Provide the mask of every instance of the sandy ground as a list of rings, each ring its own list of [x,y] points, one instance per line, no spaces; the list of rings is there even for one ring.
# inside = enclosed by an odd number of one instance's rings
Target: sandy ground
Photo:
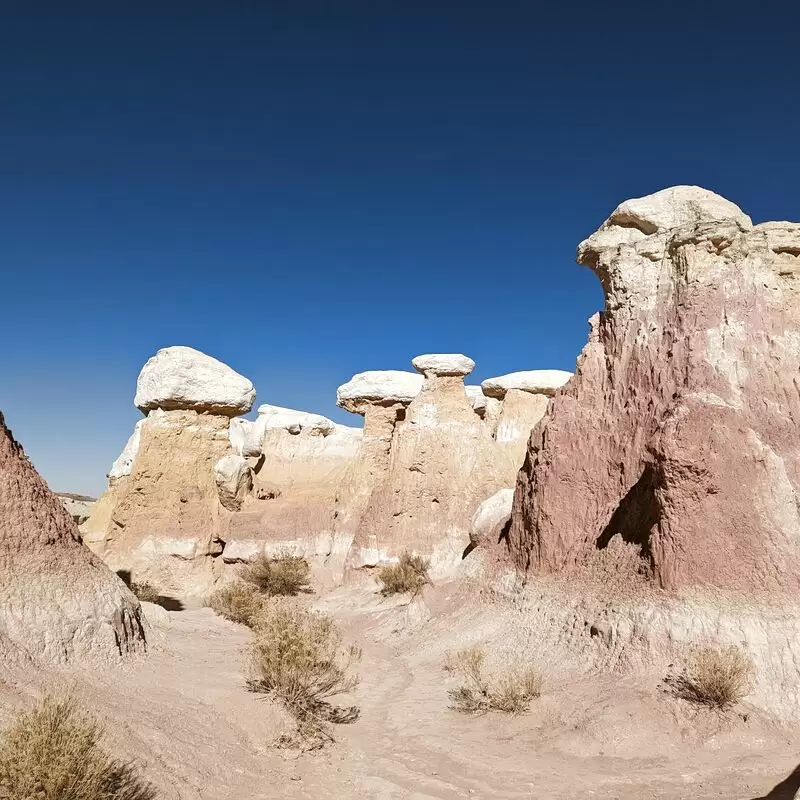
[[[208,609],[170,612],[154,627],[149,655],[121,667],[86,672],[23,676],[0,692],[8,698],[66,686],[79,693],[91,710],[106,721],[109,743],[120,756],[137,758],[165,800],[258,800],[265,798],[372,798],[379,800],[455,800],[461,798],[644,800],[791,798],[800,784],[800,775],[789,777],[800,761],[799,741],[789,731],[742,709],[723,715],[692,707],[660,688],[656,680],[586,673],[544,662],[545,690],[528,714],[517,717],[495,714],[473,717],[448,709],[447,690],[455,681],[442,667],[446,654],[489,634],[505,611],[478,602],[463,587],[453,584],[435,587],[412,604],[384,601],[365,588],[336,591],[316,603],[339,620],[347,639],[362,644],[361,683],[351,699],[363,709],[358,722],[336,728],[337,743],[320,752],[300,754],[276,749],[271,742],[290,724],[283,712],[268,700],[247,691],[245,684],[247,629],[218,618]]]

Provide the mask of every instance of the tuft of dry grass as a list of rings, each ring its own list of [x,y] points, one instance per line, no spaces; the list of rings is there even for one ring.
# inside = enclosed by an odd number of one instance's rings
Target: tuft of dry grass
[[[380,593],[384,596],[409,593],[413,596],[419,593],[430,581],[428,573],[429,561],[418,555],[403,552],[397,563],[381,567],[377,576],[382,585]]]
[[[360,712],[357,707],[342,708],[331,706],[329,698],[350,691],[358,684],[358,678],[352,670],[361,657],[361,650],[355,646],[343,647],[339,630],[330,617],[306,610],[282,606],[276,606],[262,611],[253,621],[253,638],[249,650],[253,678],[248,683],[252,691],[269,693],[278,698],[295,718],[298,725],[298,741],[311,750],[333,739],[326,722],[343,723],[354,721]]]
[[[502,675],[493,683],[484,675],[485,653],[479,648],[471,648],[458,653],[447,662],[446,670],[460,674],[464,682],[448,693],[454,709],[466,713],[485,713],[493,710],[513,714],[521,714],[529,709],[531,701],[541,695],[542,680],[538,671],[531,666],[510,669]]]
[[[294,596],[302,592],[310,592],[310,568],[305,558],[286,553],[270,558],[263,554],[252,561],[242,569],[240,576],[244,581],[258,588],[262,593],[272,596]]]
[[[158,603],[160,596],[159,592],[149,582],[131,582],[130,589],[140,601],[154,603]]]
[[[208,598],[207,603],[216,613],[231,621],[252,627],[253,620],[258,613],[262,611],[265,605],[265,598],[255,585],[237,581],[213,592]]]
[[[742,648],[735,646],[720,648],[706,647],[698,648],[690,657],[685,673],[675,683],[675,688],[678,695],[693,702],[720,709],[726,708],[736,704],[748,694],[754,672],[754,666],[749,656]]]
[[[99,744],[103,731],[94,719],[78,710],[76,701],[69,697],[60,699],[49,696],[43,699],[34,710],[18,714],[0,745],[0,797],[4,800],[155,800],[155,789],[143,780],[134,764],[111,758]]]

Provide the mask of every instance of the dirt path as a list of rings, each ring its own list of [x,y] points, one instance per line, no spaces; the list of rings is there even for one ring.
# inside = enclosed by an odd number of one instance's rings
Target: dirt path
[[[493,624],[483,611],[440,610],[427,622],[425,607],[384,604],[370,594],[339,591],[319,604],[339,619],[347,638],[363,645],[362,682],[354,696],[363,711],[357,723],[336,728],[338,743],[320,753],[298,755],[277,750],[270,745],[288,722],[279,708],[246,690],[243,652],[250,632],[216,617],[207,609],[170,613],[168,625],[156,631],[149,657],[120,668],[77,676],[64,673],[59,681],[76,686],[90,708],[107,721],[109,736],[120,755],[141,759],[164,800],[243,800],[320,798],[390,800],[485,798],[561,800],[589,797],[599,800],[750,800],[764,796],[794,769],[800,757],[785,733],[734,721],[712,727],[706,718],[687,725],[668,700],[646,687],[616,677],[577,680],[571,675],[550,677],[545,694],[528,715],[468,717],[448,709],[447,690],[451,680],[442,669],[442,652],[460,644],[462,632]],[[700,742],[694,732],[698,726],[707,726]]]

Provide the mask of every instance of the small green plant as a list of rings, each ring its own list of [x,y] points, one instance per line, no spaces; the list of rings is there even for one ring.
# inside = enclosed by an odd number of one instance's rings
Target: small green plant
[[[716,708],[723,709],[736,704],[748,694],[754,671],[753,663],[748,655],[742,648],[735,646],[721,648],[703,647],[696,650],[691,656],[685,672],[675,683],[676,692],[686,700]]]
[[[305,558],[286,553],[282,553],[272,559],[263,554],[248,564],[242,569],[240,577],[263,593],[272,596],[294,596],[302,592],[310,592],[310,568]]]
[[[157,603],[161,597],[159,593],[149,582],[131,582],[130,587],[131,590],[140,601],[153,603]]]
[[[252,627],[253,618],[265,607],[266,598],[254,585],[237,581],[213,592],[208,598],[207,603],[216,613],[231,621]]]
[[[430,581],[428,573],[429,561],[418,555],[407,552],[402,553],[397,563],[381,567],[378,573],[378,579],[382,584],[380,592],[384,596],[389,596],[397,594],[406,594],[417,595]]]
[[[157,797],[154,788],[143,780],[134,764],[111,758],[99,743],[103,731],[94,719],[78,710],[76,701],[71,698],[57,699],[48,695],[32,711],[19,713],[0,744],[0,799],[5,800],[153,800]]]
[[[358,678],[352,670],[361,657],[361,650],[355,646],[343,647],[339,630],[330,617],[305,610],[283,606],[275,606],[264,610],[253,620],[253,638],[249,650],[253,676],[248,685],[252,691],[270,693],[280,700],[297,721],[298,740],[305,748],[314,749],[333,739],[326,722],[344,723],[354,721],[360,712],[357,707],[342,708],[332,706],[329,701],[333,696],[350,691],[358,684]]]
[[[453,709],[466,713],[484,713],[494,710],[512,714],[523,713],[529,709],[531,701],[540,696],[542,683],[540,673],[531,666],[510,669],[493,684],[484,676],[485,654],[480,648],[471,648],[456,654],[445,666],[448,671],[458,673],[465,682],[449,692]]]

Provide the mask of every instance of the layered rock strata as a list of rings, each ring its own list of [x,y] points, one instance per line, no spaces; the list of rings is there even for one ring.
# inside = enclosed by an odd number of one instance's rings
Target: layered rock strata
[[[516,489],[509,549],[519,569],[542,573],[558,572],[583,561],[617,536],[636,546],[656,581],[665,588],[706,585],[743,592],[796,592],[800,587],[800,395],[797,376],[800,365],[800,224],[783,222],[755,225],[735,204],[699,187],[679,186],[621,204],[595,234],[580,245],[577,259],[596,273],[605,292],[605,309],[593,322],[589,340],[579,359],[575,377],[553,398],[546,418],[536,427]]]
[[[83,545],[75,523],[56,496],[51,493],[7,428],[0,413],[0,658],[8,662],[62,663],[80,657],[115,659],[144,647],[145,639],[140,604],[120,579]]]

